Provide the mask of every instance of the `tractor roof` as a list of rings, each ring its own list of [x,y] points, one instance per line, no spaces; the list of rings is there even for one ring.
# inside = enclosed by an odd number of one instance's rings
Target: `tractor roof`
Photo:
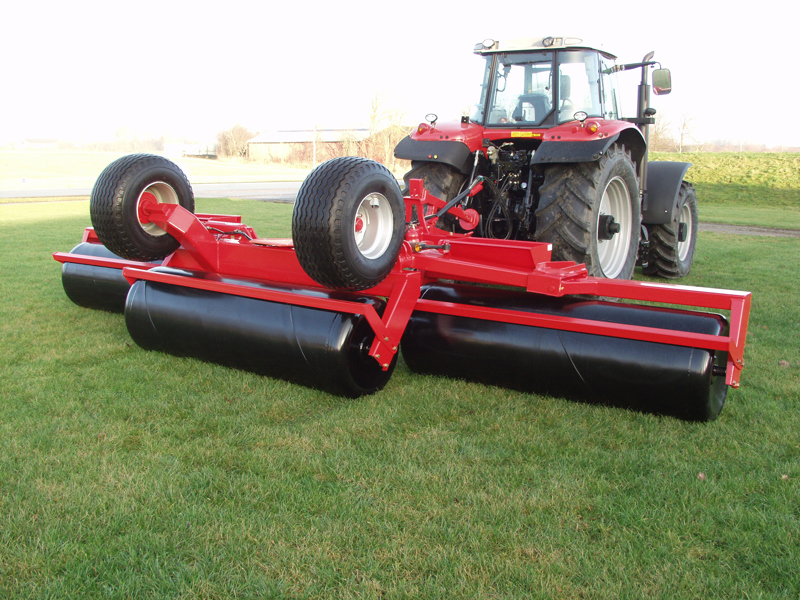
[[[545,37],[510,40],[504,42],[488,39],[475,45],[474,52],[483,55],[492,53],[507,52],[536,51],[547,51],[561,49],[583,48],[595,50],[616,59],[616,56],[606,50],[599,44],[594,44],[577,37],[555,36],[547,36]]]

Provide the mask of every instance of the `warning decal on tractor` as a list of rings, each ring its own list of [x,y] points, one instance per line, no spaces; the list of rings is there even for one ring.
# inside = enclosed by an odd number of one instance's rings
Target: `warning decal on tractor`
[[[536,133],[529,131],[511,131],[511,138],[542,138],[542,133]]]

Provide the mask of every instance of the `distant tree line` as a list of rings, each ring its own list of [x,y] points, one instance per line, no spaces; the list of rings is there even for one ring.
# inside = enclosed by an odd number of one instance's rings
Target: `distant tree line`
[[[770,148],[763,144],[754,143],[746,140],[728,140],[698,141],[694,135],[696,123],[695,119],[687,114],[683,114],[674,121],[667,113],[658,113],[655,124],[650,127],[649,136],[649,147],[652,152],[752,152],[757,153],[783,151],[788,152],[800,152],[800,146],[785,147],[780,149]]]
[[[218,156],[228,158],[247,158],[247,142],[257,135],[241,124],[237,124],[226,130],[221,131],[217,134]]]

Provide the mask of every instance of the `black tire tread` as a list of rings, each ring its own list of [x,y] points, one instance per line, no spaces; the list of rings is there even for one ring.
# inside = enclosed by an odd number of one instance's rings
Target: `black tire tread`
[[[367,279],[353,269],[345,254],[342,215],[349,191],[360,177],[375,173],[382,173],[394,180],[389,170],[381,164],[361,157],[342,157],[320,164],[303,182],[297,196],[292,219],[292,235],[297,257],[306,273],[319,284],[332,289],[357,290],[367,289],[376,285],[387,275],[388,271],[377,278]],[[398,250],[401,239],[396,244]]]
[[[448,202],[457,196],[463,189],[467,181],[467,176],[451,166],[443,163],[423,162],[414,161],[411,170],[404,175],[404,195],[408,195],[410,188],[410,179],[422,179],[426,190],[443,201]],[[446,213],[442,218],[437,220],[436,227],[445,231],[459,231],[456,220]]]
[[[122,206],[132,182],[143,169],[158,167],[168,168],[180,176],[190,192],[189,197],[184,199],[183,207],[194,213],[194,197],[191,191],[191,185],[183,172],[173,163],[164,157],[148,154],[131,154],[116,160],[106,167],[97,179],[91,193],[90,202],[90,212],[92,224],[101,242],[113,253],[130,260],[140,260],[151,261],[160,260],[173,251],[180,245],[169,235],[170,242],[164,244],[166,248],[157,252],[149,251],[136,244],[124,222]]]
[[[602,276],[599,265],[594,265],[591,254],[592,234],[592,210],[595,202],[599,202],[600,186],[608,164],[621,156],[633,166],[631,155],[622,144],[614,144],[596,162],[574,163],[548,166],[545,172],[545,180],[539,191],[540,200],[536,212],[536,229],[534,237],[536,241],[551,243],[553,261],[572,261],[578,263],[585,263],[591,275]],[[631,279],[636,260],[631,262],[630,272],[621,274],[620,278]],[[641,225],[637,222],[635,226],[636,233]],[[630,193],[638,194],[638,187]]]
[[[413,162],[411,170],[404,175],[404,196],[408,193],[410,179],[420,179],[424,181],[425,189],[446,202],[452,199],[460,192],[466,181],[466,176],[455,168],[443,163]]]
[[[695,192],[693,187],[689,182],[683,181],[679,190],[678,213],[687,201],[693,205],[692,215],[694,220],[692,233],[695,238],[692,242],[692,246],[686,261],[681,263],[678,253],[679,218],[669,224],[648,225],[649,245],[647,253],[647,260],[642,269],[643,273],[649,276],[656,276],[671,279],[676,279],[688,275],[693,259],[698,226],[697,219],[697,201]]]

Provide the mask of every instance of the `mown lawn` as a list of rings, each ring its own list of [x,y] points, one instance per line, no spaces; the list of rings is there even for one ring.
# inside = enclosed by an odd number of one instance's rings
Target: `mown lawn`
[[[141,350],[128,337],[123,317],[71,305],[60,287],[60,268],[50,253],[71,249],[88,223],[88,202],[0,206],[0,598],[795,598],[800,594],[800,343],[800,244],[797,239],[733,237],[701,232],[695,265],[685,284],[749,290],[755,293],[741,389],[729,392],[727,405],[717,422],[702,424],[410,373],[401,361],[384,391],[351,401],[299,386],[205,363]],[[199,211],[241,214],[263,237],[288,235],[291,207],[247,201],[199,200]]]

